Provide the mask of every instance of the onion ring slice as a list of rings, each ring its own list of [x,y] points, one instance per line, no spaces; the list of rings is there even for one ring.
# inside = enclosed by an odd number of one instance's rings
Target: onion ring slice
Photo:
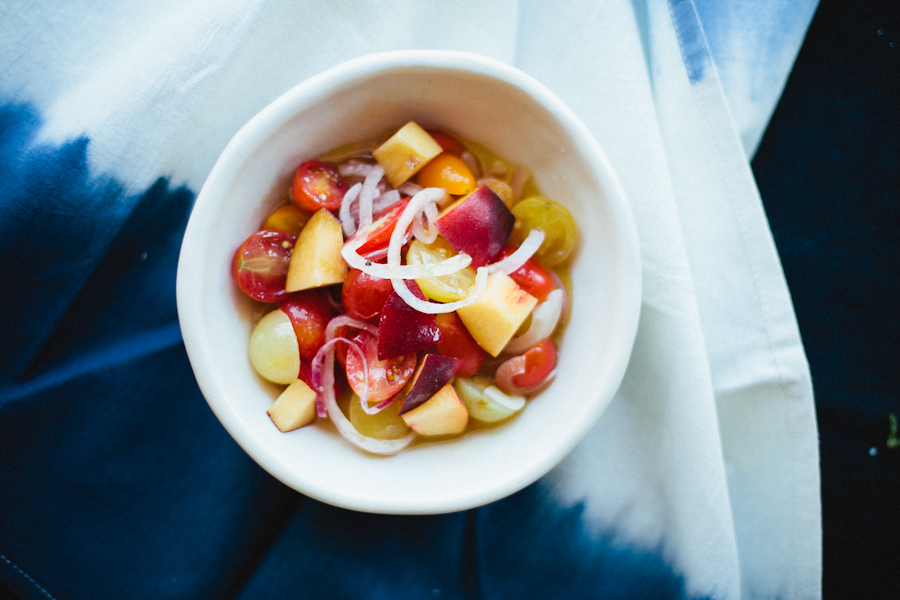
[[[550,292],[545,300],[534,308],[532,312],[532,320],[528,330],[520,336],[512,339],[503,350],[503,353],[518,354],[526,351],[544,339],[551,336],[562,316],[564,292],[558,288]]]
[[[499,261],[491,264],[487,267],[490,272],[500,272],[507,275],[512,273],[524,265],[536,252],[545,239],[545,232],[537,227],[531,230],[526,238],[519,247],[513,253]]]
[[[389,440],[384,440],[366,436],[359,432],[346,417],[337,404],[334,392],[334,355],[333,348],[325,353],[322,383],[323,389],[323,401],[327,414],[341,435],[356,446],[371,453],[381,455],[393,455],[404,449],[416,438],[417,434],[413,431],[400,438]]]
[[[360,192],[359,203],[359,228],[362,229],[371,225],[373,218],[373,203],[376,196],[377,187],[384,175],[384,168],[380,165],[375,165],[365,179]]]
[[[352,205],[358,198],[363,184],[357,183],[350,188],[345,194],[339,212],[339,216],[345,236],[349,237],[356,231],[357,227],[355,220],[352,214]]]

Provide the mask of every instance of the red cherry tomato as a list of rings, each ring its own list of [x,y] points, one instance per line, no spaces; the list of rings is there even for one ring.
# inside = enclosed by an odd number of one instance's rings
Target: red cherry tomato
[[[365,330],[352,339],[361,347],[368,367],[369,401],[380,401],[388,398],[399,392],[415,371],[417,360],[416,354],[401,356],[386,360],[378,360],[377,355],[377,338]],[[363,391],[363,369],[361,357],[354,350],[348,350],[346,357],[346,369],[347,379],[351,387],[356,394],[361,395]]]
[[[556,287],[554,281],[549,273],[535,258],[531,257],[518,269],[509,275],[518,286],[540,302],[544,301],[549,293]],[[512,254],[518,248],[507,244],[492,261],[496,262]]]
[[[333,210],[340,208],[344,195],[349,188],[333,165],[320,161],[312,160],[302,163],[296,172],[292,184],[292,193],[294,202],[302,208],[315,212],[322,208]]]
[[[377,260],[384,257],[398,219],[409,202],[410,198],[406,198],[386,208],[373,217],[373,224],[369,229],[370,233],[364,243],[357,249],[357,253],[371,260]],[[358,232],[346,241],[349,242],[357,238]]]
[[[279,305],[280,309],[288,315],[293,326],[298,342],[301,360],[311,362],[319,349],[326,341],[325,331],[328,323],[336,314],[335,309],[328,300],[327,291],[322,288],[317,288],[290,293]]]
[[[434,129],[426,129],[426,131],[441,147],[443,151],[458,154],[462,152],[462,147],[449,135],[441,131]]]
[[[524,353],[525,361],[525,372],[512,377],[513,384],[519,388],[527,389],[537,385],[544,381],[554,368],[556,363],[556,351],[553,342],[549,339],[545,339]]]
[[[462,361],[456,375],[460,377],[470,377],[479,371],[487,354],[476,342],[456,313],[452,312],[435,315],[437,324],[441,334],[441,340],[437,344],[438,351],[441,355],[456,358]]]
[[[393,291],[393,286],[390,280],[374,277],[356,269],[351,269],[342,287],[342,301],[346,311],[349,316],[365,320],[373,319],[379,316],[386,301]]]
[[[240,289],[252,298],[264,302],[277,302],[286,297],[285,284],[290,260],[297,237],[288,233],[263,230],[249,236],[236,251],[232,265],[232,274]]]

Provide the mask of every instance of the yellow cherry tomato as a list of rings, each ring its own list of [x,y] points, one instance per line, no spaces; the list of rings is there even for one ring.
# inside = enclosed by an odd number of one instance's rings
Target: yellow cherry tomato
[[[475,179],[469,167],[462,159],[455,155],[447,152],[443,152],[432,160],[420,170],[417,176],[417,183],[423,187],[435,187],[444,188],[450,195],[463,195],[471,193],[475,188]]]
[[[499,179],[491,177],[489,177],[478,180],[478,186],[484,185],[488,186],[504,203],[510,209],[513,205],[513,192],[510,186],[505,182]]]
[[[261,227],[262,230],[268,230],[284,232],[297,236],[311,217],[310,213],[293,204],[281,206],[271,213]]]
[[[363,410],[358,396],[353,395],[349,406],[349,420],[358,431],[364,435],[378,439],[397,439],[407,434],[409,429],[404,420],[398,415],[402,402],[396,401],[391,405],[376,414],[370,415]]]
[[[428,299],[440,302],[451,302],[463,299],[474,284],[476,272],[470,266],[450,275],[436,277],[420,278],[415,280],[422,292]],[[457,253],[444,238],[438,237],[432,244],[426,245],[415,239],[410,245],[406,258],[407,264],[429,264],[441,261],[453,256]]]
[[[540,196],[534,196],[524,199],[513,206],[512,211],[516,218],[510,240],[513,245],[520,245],[532,229],[539,228],[545,232],[546,236],[535,256],[543,267],[551,267],[562,264],[569,256],[577,243],[577,227],[571,214],[559,203]]]

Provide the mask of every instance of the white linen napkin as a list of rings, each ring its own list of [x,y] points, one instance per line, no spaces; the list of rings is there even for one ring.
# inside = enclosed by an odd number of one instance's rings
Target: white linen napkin
[[[426,3],[397,0],[335,3],[183,0],[152,3],[77,1],[58,6],[35,3],[7,9],[0,22],[0,95],[36,105],[46,118],[39,143],[89,136],[91,165],[137,192],[162,175],[197,192],[227,141],[253,114],[295,84],[342,61],[369,52],[413,48],[442,48],[476,52],[513,64],[539,79],[573,108],[607,152],[633,206],[642,248],[644,296],[637,342],[621,391],[588,437],[544,482],[561,503],[584,503],[586,524],[640,548],[658,549],[684,579],[688,594],[722,598],[821,597],[821,530],[817,436],[810,379],[788,291],[748,163],[777,100],[815,6],[815,1],[614,0],[552,4],[533,1]]]

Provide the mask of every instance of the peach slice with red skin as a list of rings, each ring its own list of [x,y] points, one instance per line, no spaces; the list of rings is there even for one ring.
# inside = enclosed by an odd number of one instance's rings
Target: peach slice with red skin
[[[453,379],[461,364],[460,359],[434,354],[426,354],[421,360],[419,365],[408,384],[409,391],[404,399],[400,412],[401,416],[424,403]]]
[[[386,360],[397,356],[408,355],[432,347],[441,340],[441,334],[434,315],[424,314],[409,306],[397,293],[393,292],[384,304],[379,322],[377,353],[379,360]],[[415,281],[406,281],[407,286],[413,294],[421,300],[426,300]]]
[[[457,252],[468,254],[472,259],[471,267],[475,268],[488,264],[506,244],[513,229],[515,217],[503,201],[488,186],[481,186],[471,193],[447,207],[434,222],[438,231]]]

